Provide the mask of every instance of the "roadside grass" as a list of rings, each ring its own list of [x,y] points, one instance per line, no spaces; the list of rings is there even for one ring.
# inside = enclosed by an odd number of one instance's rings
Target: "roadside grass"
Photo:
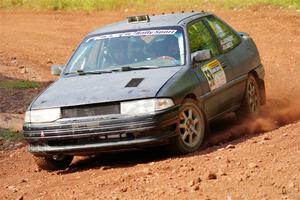
[[[22,89],[39,88],[40,86],[40,84],[39,83],[25,80],[0,80],[0,88],[15,89]]]
[[[169,9],[178,10],[201,10],[202,7],[209,5],[213,5],[217,6],[231,9],[236,8],[240,8],[260,4],[264,4],[294,9],[300,9],[300,0],[233,0],[165,0],[99,0],[0,0],[0,8],[20,8],[38,10],[53,10],[76,11],[100,11],[109,10],[130,9],[134,9],[142,11],[157,10],[171,10]]]
[[[0,129],[0,140],[8,141],[13,142],[19,141],[23,139],[23,135],[22,134],[11,129]]]
[[[295,9],[300,9],[300,0],[245,0],[212,0],[215,2],[219,2],[221,6],[232,9],[234,8],[238,8],[252,6],[261,4],[270,5],[288,8]]]

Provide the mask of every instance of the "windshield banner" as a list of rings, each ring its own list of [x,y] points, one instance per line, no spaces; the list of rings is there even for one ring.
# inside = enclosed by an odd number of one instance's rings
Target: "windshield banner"
[[[167,30],[147,30],[132,32],[128,32],[118,33],[103,35],[93,37],[88,39],[86,42],[89,42],[91,40],[99,40],[115,38],[122,37],[139,36],[143,36],[160,35],[174,35],[177,31],[178,30],[173,30],[169,29]]]

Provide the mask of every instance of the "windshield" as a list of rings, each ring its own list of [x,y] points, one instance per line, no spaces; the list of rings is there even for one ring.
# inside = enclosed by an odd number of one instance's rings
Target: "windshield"
[[[178,27],[166,27],[168,28],[139,30],[137,31],[123,32],[93,36],[84,40],[79,47],[67,65],[64,72],[65,74],[81,72],[108,71],[124,67],[130,67],[135,68],[144,67],[167,67],[183,65],[185,60],[184,53],[184,40],[182,28]]]

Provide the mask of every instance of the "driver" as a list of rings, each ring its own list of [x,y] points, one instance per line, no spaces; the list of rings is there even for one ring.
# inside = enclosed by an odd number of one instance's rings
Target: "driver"
[[[176,60],[180,60],[180,56],[178,43],[178,39],[174,36],[170,36],[165,40],[167,40],[166,49],[166,56],[170,57]]]
[[[178,44],[178,39],[174,36],[165,36],[164,35],[163,40],[159,40],[154,43],[154,48],[155,52],[154,54],[156,58],[172,60],[180,60],[180,56]]]
[[[128,64],[128,60],[127,51],[128,47],[126,41],[123,40],[118,38],[113,38],[112,40],[111,38],[109,52],[111,59],[111,65],[116,66]]]

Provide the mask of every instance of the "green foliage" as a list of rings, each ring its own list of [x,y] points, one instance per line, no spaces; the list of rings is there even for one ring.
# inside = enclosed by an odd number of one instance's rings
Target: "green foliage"
[[[214,2],[218,2],[222,5],[228,8],[238,8],[242,7],[251,6],[259,4],[267,4],[277,6],[285,7],[287,8],[300,9],[300,0],[246,0],[248,1],[242,0],[213,0]]]
[[[30,81],[22,80],[4,80],[6,81],[0,80],[0,88],[4,88],[17,89],[23,89],[38,88],[40,86],[39,83]]]
[[[23,139],[23,135],[20,133],[10,129],[0,129],[0,140],[16,141],[19,141]]]
[[[200,10],[205,5],[214,5],[222,7],[231,8],[236,8],[250,6],[258,4],[268,4],[276,6],[279,6],[296,9],[300,9],[300,0],[235,0],[209,0],[211,1],[203,0],[125,0],[60,0],[0,0],[0,8],[15,8],[15,7],[40,10],[76,10],[91,11],[114,10],[130,8],[137,9],[142,11],[157,10],[163,10],[167,9],[171,10]]]
[[[211,50],[213,55],[216,55],[218,51],[217,48],[214,43],[213,39],[210,34],[204,23],[200,21],[191,26],[188,31],[189,32],[189,36],[191,43],[191,48],[192,52],[199,51],[197,50],[209,49]]]
[[[9,8],[16,7],[33,9],[42,10],[40,9],[55,10],[82,10],[86,11],[103,10],[115,10],[121,8],[139,8],[146,5],[146,0],[129,0],[125,1],[119,0],[3,0],[1,1],[0,2],[0,7],[3,8]]]

